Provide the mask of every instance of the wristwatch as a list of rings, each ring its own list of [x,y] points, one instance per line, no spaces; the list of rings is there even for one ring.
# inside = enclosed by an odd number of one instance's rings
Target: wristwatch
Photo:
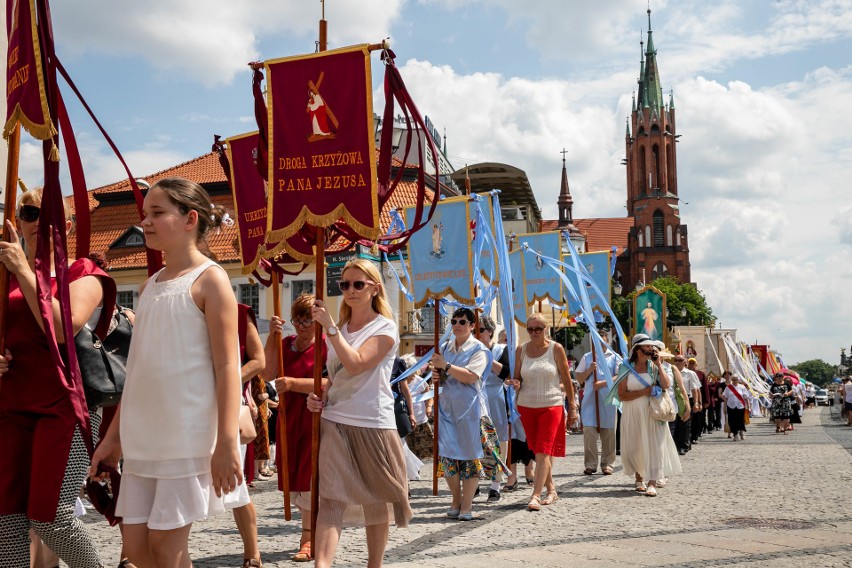
[[[449,373],[449,370],[452,365],[449,363],[447,363],[444,368],[444,373],[447,374]]]
[[[338,334],[338,328],[334,326],[330,326],[326,331],[327,335],[330,336],[334,336]]]

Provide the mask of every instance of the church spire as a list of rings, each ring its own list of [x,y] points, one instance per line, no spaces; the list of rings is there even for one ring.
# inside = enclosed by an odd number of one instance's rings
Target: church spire
[[[573,199],[570,193],[567,174],[566,158],[567,150],[563,149],[561,152],[563,156],[563,162],[561,184],[560,191],[557,203],[558,207],[559,215],[558,229],[568,229],[573,228]]]
[[[658,110],[662,109],[664,102],[660,81],[656,57],[657,52],[654,46],[653,41],[651,22],[651,8],[647,9],[648,19],[647,46],[644,50],[642,62],[640,66],[639,93],[639,98],[638,105],[640,109],[647,107],[653,110]]]

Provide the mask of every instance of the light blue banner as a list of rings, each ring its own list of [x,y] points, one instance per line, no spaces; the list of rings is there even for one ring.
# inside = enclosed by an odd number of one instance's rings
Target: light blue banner
[[[588,293],[588,299],[593,310],[598,313],[606,313],[606,307],[610,305],[611,299],[610,253],[606,251],[601,252],[585,253],[579,255],[581,263],[600,291],[607,295],[602,298],[588,283],[584,284]],[[568,314],[573,317],[581,313],[582,307],[576,299],[568,298]],[[577,290],[580,285],[578,275],[573,272],[569,271],[565,274]],[[564,263],[571,264],[570,258],[566,256]]]
[[[512,283],[512,302],[515,320],[522,325],[526,325],[527,314],[528,308],[524,294],[524,285],[523,270],[522,266],[523,258],[519,249],[508,253]]]
[[[523,264],[523,272],[526,306],[532,305],[537,301],[547,300],[554,304],[562,304],[562,292],[560,282],[560,278],[547,267],[539,255],[559,260],[563,259],[562,254],[561,234],[557,232],[547,232],[522,235],[518,236],[519,248],[522,252]],[[528,245],[530,249],[538,254],[530,254],[524,251],[524,245]]]
[[[413,293],[417,307],[423,306],[428,300],[449,295],[459,302],[466,304],[474,304],[472,252],[471,245],[473,236],[470,229],[469,197],[442,200],[437,206],[429,225],[412,235],[408,243],[408,252],[411,265],[411,273]],[[414,207],[406,209],[406,219],[409,227],[413,222],[415,211]]]

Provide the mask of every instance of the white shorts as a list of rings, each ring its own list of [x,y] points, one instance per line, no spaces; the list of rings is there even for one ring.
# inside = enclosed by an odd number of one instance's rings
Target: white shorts
[[[146,524],[150,530],[172,530],[223,512],[227,509],[239,508],[250,503],[250,498],[244,481],[232,492],[221,497],[217,497],[212,485],[212,478],[210,472],[195,476],[172,479],[163,479],[144,477],[126,473],[122,475],[121,485],[115,514],[123,518],[123,524]],[[241,454],[245,456],[245,446],[241,446]]]

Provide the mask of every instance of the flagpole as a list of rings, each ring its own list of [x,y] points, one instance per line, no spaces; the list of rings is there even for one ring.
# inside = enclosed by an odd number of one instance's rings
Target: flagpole
[[[8,139],[7,173],[5,187],[4,215],[5,219],[14,218],[16,209],[20,142],[20,123],[17,122]],[[5,264],[0,263],[0,355],[5,356],[6,325],[6,316],[8,312],[8,303],[10,284],[10,274]],[[11,236],[4,222],[2,233],[4,241],[9,241]]]
[[[593,370],[592,390],[592,395],[594,396],[595,404],[595,409],[597,428],[597,433],[600,434],[601,428],[600,410],[597,390],[595,388],[595,384],[597,381],[597,369]],[[594,335],[590,334],[592,358],[593,365],[597,366],[596,349]]]
[[[287,431],[286,408],[286,395],[283,391],[279,396],[277,435],[279,439],[278,444],[278,451],[281,458],[282,469],[278,473],[282,480],[282,486],[284,497],[284,512],[285,520],[291,520],[289,457]],[[280,281],[280,273],[272,267],[273,313],[277,318],[281,319]],[[277,333],[277,368],[276,377],[284,377],[283,352],[283,330]],[[315,344],[315,349],[319,348]]]
[[[437,496],[438,492],[438,486],[439,432],[440,402],[439,398],[441,381],[434,381],[433,430],[433,496]],[[433,333],[434,350],[436,354],[439,353],[439,342],[440,338],[439,329],[440,316],[439,299],[435,297],[434,304]],[[433,372],[440,373],[444,373],[442,368],[439,372],[436,368]],[[446,374],[440,375],[437,375],[446,378]]]
[[[319,456],[321,417],[321,413],[315,413],[313,417],[312,448],[311,523],[311,546],[312,556],[316,557],[316,535],[317,517],[319,505]],[[325,244],[325,229],[321,227],[315,227],[316,234],[315,245],[315,296],[317,300],[323,300],[324,296],[325,272],[324,268]],[[317,321],[315,325],[314,358],[314,393],[317,397],[322,398],[322,334],[323,330],[321,325]],[[322,0],[322,17],[319,23],[319,52],[327,51],[327,21],[324,16],[324,0]]]
[[[512,434],[511,409],[507,395],[504,393],[506,401],[508,432],[508,439],[506,462],[511,472],[512,454]],[[508,240],[508,252],[512,253],[514,240],[511,233]],[[506,330],[507,336],[507,344],[506,349],[510,349],[512,347],[508,343],[508,330]],[[514,321],[505,323],[506,329],[510,325],[514,325]],[[510,378],[513,378],[514,369],[510,369]],[[508,298],[503,301],[512,301],[512,298]],[[514,388],[512,385],[506,388]]]

